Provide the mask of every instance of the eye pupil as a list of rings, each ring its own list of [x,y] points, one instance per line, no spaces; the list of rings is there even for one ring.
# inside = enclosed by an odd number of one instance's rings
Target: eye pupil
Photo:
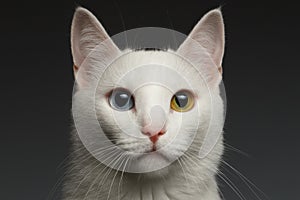
[[[188,111],[193,108],[194,103],[194,99],[192,94],[190,92],[186,91],[181,91],[179,92],[178,92],[172,97],[170,105],[171,109],[172,109],[178,112],[184,112]]]
[[[109,98],[109,102],[111,107],[117,110],[121,111],[125,111],[129,110],[134,107],[134,103],[133,98],[129,92],[125,89],[120,88],[113,90]]]
[[[178,106],[181,107],[181,108],[186,106],[188,102],[188,97],[184,94],[178,94],[175,96],[175,100]]]
[[[119,93],[115,95],[115,103],[120,107],[121,107],[125,106],[128,101],[129,97],[128,94],[123,93]]]

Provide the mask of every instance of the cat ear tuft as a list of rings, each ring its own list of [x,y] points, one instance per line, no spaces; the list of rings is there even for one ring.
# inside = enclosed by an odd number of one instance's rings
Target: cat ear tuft
[[[105,46],[106,51],[112,51],[110,52],[106,52],[112,54],[120,51],[111,39],[105,30],[94,15],[86,9],[81,7],[78,7],[75,12],[72,23],[71,32],[71,46],[73,58],[74,66],[74,72],[79,69],[81,65],[91,51],[101,43],[105,42],[106,48]]]
[[[177,52],[183,56],[187,55],[188,57],[192,55],[194,56],[191,60],[195,60],[197,56],[197,50],[201,45],[201,49],[204,49],[208,54],[216,66],[218,67],[218,71],[222,74],[222,62],[224,51],[225,42],[224,35],[224,26],[222,14],[220,9],[214,9],[209,12],[201,18],[201,19],[193,29],[186,39],[181,45],[178,49]]]

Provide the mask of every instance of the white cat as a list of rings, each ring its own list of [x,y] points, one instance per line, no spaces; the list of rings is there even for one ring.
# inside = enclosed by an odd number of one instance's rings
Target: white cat
[[[71,34],[71,41],[74,64],[74,72],[77,84],[73,98],[83,115],[88,108],[89,104],[77,96],[93,82],[97,85],[94,98],[97,120],[103,129],[102,134],[110,140],[111,144],[104,148],[98,148],[96,153],[91,150],[89,144],[81,138],[80,134],[89,134],[89,126],[81,129],[75,125],[72,135],[72,145],[71,160],[63,189],[63,199],[68,200],[96,199],[103,200],[109,199],[116,200],[181,200],[185,199],[198,200],[220,200],[219,191],[215,178],[223,151],[223,139],[222,132],[224,117],[224,106],[219,87],[222,77],[222,70],[221,65],[224,52],[224,26],[221,11],[217,9],[211,11],[204,16],[177,50],[139,50],[131,49],[121,50],[115,45],[96,18],[87,10],[83,8],[77,8],[73,20]],[[199,156],[199,152],[209,132],[214,136],[215,143],[203,156]],[[74,117],[79,117],[78,123],[89,123],[80,113]],[[93,137],[89,142],[96,145],[102,142]],[[119,155],[114,147],[118,147],[123,153]],[[104,157],[111,159],[112,163],[104,162]]]

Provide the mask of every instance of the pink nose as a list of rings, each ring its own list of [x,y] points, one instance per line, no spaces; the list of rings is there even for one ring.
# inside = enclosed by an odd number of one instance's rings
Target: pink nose
[[[151,134],[153,133],[142,131],[142,133],[147,136],[148,136],[152,143],[154,144],[158,141],[159,137],[165,134],[165,132],[166,131],[162,130],[157,133]]]
[[[142,116],[141,125],[142,126],[141,131],[144,135],[148,136],[149,138],[152,142],[154,144],[158,141],[159,137],[163,135],[166,131],[166,114],[163,108],[158,105],[154,105],[150,110],[150,112],[146,113],[141,113],[144,114],[140,116]]]

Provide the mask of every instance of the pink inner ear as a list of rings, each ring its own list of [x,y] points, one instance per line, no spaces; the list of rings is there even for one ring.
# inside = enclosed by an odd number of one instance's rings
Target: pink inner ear
[[[77,73],[78,69],[78,65],[77,67],[74,63],[73,67],[74,73]]]
[[[219,68],[218,66],[218,70],[222,76],[223,72],[222,66],[220,66]]]

